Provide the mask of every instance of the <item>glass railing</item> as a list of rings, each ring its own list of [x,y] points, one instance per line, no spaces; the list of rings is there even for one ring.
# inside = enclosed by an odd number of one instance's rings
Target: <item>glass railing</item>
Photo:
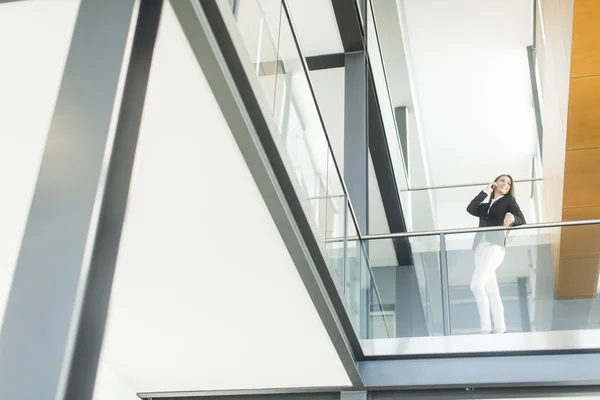
[[[474,197],[485,187],[485,183],[441,186],[425,188],[412,188],[406,192],[411,198],[415,206],[406,210],[405,217],[415,221],[414,225],[409,231],[437,230],[441,231],[451,229],[468,229],[477,224],[478,220],[464,211],[467,204]],[[540,205],[538,201],[541,179],[531,178],[518,180],[515,176],[514,190],[517,195],[519,205],[528,223],[535,223],[540,221]],[[432,213],[432,209],[422,206],[430,197],[435,199],[434,206],[436,212]]]
[[[375,339],[392,337],[388,324],[390,315],[384,307],[380,295],[370,262],[368,254],[367,243],[360,240],[349,240],[347,249],[347,266],[345,280],[345,292],[346,300],[349,306],[348,310],[355,327],[359,327],[360,337]]]
[[[382,299],[382,307],[386,309],[393,321],[389,329],[394,333],[394,337],[410,337],[443,335],[440,263],[440,247],[439,236],[418,236],[408,237],[366,240],[369,250],[369,256],[375,280],[380,290],[380,295]]]
[[[236,2],[234,8],[228,0],[221,0],[220,9],[225,19],[235,19],[236,32],[229,32],[242,39],[245,49],[238,49],[241,57],[251,63],[254,77],[259,83],[261,93],[255,93],[270,112],[276,129],[271,132],[316,238],[322,246],[322,252],[359,337],[368,338],[373,336],[388,337],[389,333],[375,282],[372,275],[364,243],[339,239],[346,237],[360,237],[349,198],[330,144],[321,113],[318,107],[305,60],[302,54],[285,1],[275,0],[247,0]],[[360,320],[367,310],[376,310],[370,320]]]
[[[424,232],[364,238],[369,250],[369,258],[382,301],[382,308],[388,311],[390,330],[396,338],[439,336],[476,335],[491,333],[530,333],[600,329],[600,303],[598,279],[600,268],[600,220],[525,225],[513,228],[480,228],[439,232]],[[416,275],[420,270],[424,271],[424,285],[420,285]],[[545,344],[560,347],[566,345],[559,340]],[[539,346],[532,338],[529,344]],[[404,250],[411,254],[399,254]]]
[[[403,191],[409,188],[409,178],[407,165],[409,160],[403,149],[407,149],[407,136],[402,139],[398,127],[393,104],[390,93],[385,66],[381,50],[376,21],[371,0],[368,0],[366,10],[367,18],[366,43],[369,65],[373,77],[377,100],[382,119],[387,140],[397,186],[399,191]]]

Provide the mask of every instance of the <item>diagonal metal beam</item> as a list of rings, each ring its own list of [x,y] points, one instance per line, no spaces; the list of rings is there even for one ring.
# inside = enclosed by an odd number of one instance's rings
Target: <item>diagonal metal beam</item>
[[[133,0],[82,0],[79,11],[47,141],[16,269],[0,338],[0,399],[91,399],[103,336],[112,281],[128,195],[129,185],[152,51],[161,8],[161,1],[139,3]],[[126,84],[123,88],[121,76],[131,46]],[[119,119],[115,129],[113,123],[115,106],[120,106]],[[120,92],[124,101],[119,104]]]
[[[373,164],[374,171],[376,176],[390,232],[398,233],[407,232],[407,228],[392,162],[389,146],[387,139],[379,102],[376,92],[373,77],[371,74],[368,80],[368,97],[369,147]],[[396,254],[398,265],[414,265],[411,246],[408,238],[402,238],[401,240],[395,239],[393,243]]]
[[[333,7],[344,50],[345,53],[352,52],[361,51],[365,50],[363,30],[356,1],[354,0],[331,0]]]

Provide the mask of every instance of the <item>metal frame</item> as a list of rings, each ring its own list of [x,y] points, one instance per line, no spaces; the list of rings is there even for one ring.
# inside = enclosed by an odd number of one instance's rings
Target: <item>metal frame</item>
[[[523,327],[523,332],[531,332],[531,323],[529,311],[528,298],[528,291],[527,289],[528,277],[518,277],[517,279],[519,298],[519,302],[521,313],[521,323]]]
[[[401,148],[401,152],[404,162],[406,168],[407,178],[410,176],[409,167],[410,166],[408,160],[409,160],[408,151],[409,153],[408,140],[409,136],[408,107],[404,106],[394,107],[394,117],[396,121],[396,126],[398,130],[398,136]],[[389,96],[389,90],[388,93]]]
[[[365,58],[366,99],[367,107],[366,111],[368,148],[370,152],[374,170],[384,207],[387,221],[391,232],[403,232],[407,231],[393,166],[383,123],[379,101],[376,91],[366,44],[367,40],[368,11],[371,3],[365,0],[331,0],[345,53],[347,54],[359,52],[363,53]],[[399,264],[412,264],[412,253],[408,242],[395,241],[394,246]],[[345,98],[353,98],[351,95]],[[350,87],[347,83],[346,88]]]
[[[225,398],[231,400],[342,400],[342,395],[357,394],[361,399],[384,400],[409,399],[436,400],[500,399],[551,398],[588,398],[596,396],[600,390],[600,386],[596,385],[584,386],[576,386],[508,387],[495,387],[491,388],[481,387],[465,387],[450,389],[427,388],[423,389],[392,389],[357,391],[353,392],[343,388],[311,388],[255,390],[241,390],[202,392],[185,392],[168,395],[152,397],[146,399],[178,400],[185,398],[189,400],[220,400]]]
[[[535,44],[535,38],[534,41],[534,45],[527,47],[527,52],[531,86],[536,123],[539,150],[540,158],[542,158],[543,142],[543,119],[541,107],[540,97],[537,73],[537,62]],[[534,10],[534,22],[536,18],[535,13],[535,7]]]
[[[546,387],[524,387],[476,388],[468,387],[453,389],[407,390],[395,390],[373,391],[369,392],[371,400],[385,400],[414,399],[431,400],[444,399],[442,400],[495,399],[554,398],[554,397],[561,398],[581,397],[586,399],[597,396],[600,390],[600,386],[573,386],[565,387],[550,386]]]
[[[161,2],[140,5],[134,0],[82,0],[80,5],[61,84],[17,264],[0,338],[0,398],[43,398],[78,399],[91,398],[100,354],[113,275],[128,194],[132,166],[150,62],[147,53],[152,51],[157,21],[150,17],[160,15]],[[102,54],[103,62],[97,63],[97,54]],[[111,35],[106,35],[107,26],[111,26]],[[122,97],[125,103],[118,112]],[[129,64],[125,80],[123,73]],[[115,115],[120,115],[116,124]]]
[[[353,160],[344,164],[344,180],[348,188],[348,195],[355,207],[355,217],[361,232],[369,233],[369,164],[368,160],[369,150],[369,142],[367,114],[367,85],[366,56],[364,51],[345,53],[345,79],[344,102],[344,160]]]
[[[385,389],[427,389],[495,387],[594,385],[600,385],[600,353],[580,354],[540,355],[460,357],[366,361],[359,364],[360,372],[366,387],[370,389],[378,388]]]
[[[340,392],[349,389],[345,387],[310,387],[308,388],[288,388],[266,389],[249,389],[205,391],[184,391],[180,392],[152,393],[151,392],[138,394],[139,398],[151,400],[157,399],[166,400],[178,400],[184,398],[189,400],[198,399],[208,400],[213,399],[246,399],[251,400],[255,399],[284,400],[288,398],[306,400],[331,400],[340,398]]]
[[[306,57],[307,64],[309,68],[309,70],[314,71],[324,69],[341,68],[345,66],[345,53],[332,53]]]
[[[95,247],[90,270],[76,344],[66,399],[83,399],[92,398],[95,379],[90,373],[90,364],[99,362],[103,339],[113,278],[121,237],[121,233],[126,210],[130,185],[151,64],[163,4],[163,0],[156,0],[148,2],[140,2],[136,28],[132,46],[127,74],[108,174]],[[96,325],[99,329],[88,329]]]
[[[479,186],[483,187],[489,184],[489,183],[474,183],[464,184],[446,185],[436,186],[411,188],[406,191],[421,191],[426,190],[447,189]],[[542,178],[532,178],[528,179],[518,179],[513,181],[513,183],[520,183],[529,182],[542,181]]]
[[[358,7],[360,7],[356,2],[356,0],[331,0],[342,42],[343,48],[345,53],[365,50],[364,45],[364,37],[363,22],[360,17]]]
[[[491,231],[505,231],[532,229],[575,226],[586,225],[595,225],[600,224],[600,219],[596,219],[594,220],[564,221],[558,222],[543,223],[527,224],[523,225],[506,227],[500,226],[488,227],[466,228],[442,230],[420,231],[401,233],[382,234],[372,235],[363,235],[361,239],[364,240],[375,240],[427,236],[437,236],[443,234],[448,235],[452,234],[471,233]],[[340,239],[334,238],[333,240],[342,240]]]
[[[439,235],[440,237],[440,261],[442,305],[442,324],[443,334],[447,336],[451,335],[450,303],[449,282],[449,278],[447,258],[445,233],[443,233]]]
[[[468,357],[499,356],[547,355],[600,353],[600,329],[586,329],[582,330],[564,330],[531,332],[503,335],[482,335],[478,334],[446,336],[428,336],[395,338],[382,341],[377,339],[362,340],[366,360],[398,360],[452,358]]]

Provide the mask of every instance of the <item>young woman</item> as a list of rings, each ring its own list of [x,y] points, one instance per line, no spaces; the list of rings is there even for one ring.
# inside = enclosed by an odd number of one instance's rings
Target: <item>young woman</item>
[[[480,325],[481,333],[487,334],[492,332],[490,314],[490,308],[494,321],[495,333],[506,333],[506,328],[504,316],[504,309],[500,295],[495,272],[505,257],[506,231],[492,231],[490,232],[478,232],[475,237],[473,248],[475,252],[475,268],[470,287],[474,295],[477,305],[480,318]],[[496,226],[517,226],[527,223],[514,196],[513,178],[509,175],[500,175],[471,201],[467,208],[467,212],[479,218],[479,227]]]

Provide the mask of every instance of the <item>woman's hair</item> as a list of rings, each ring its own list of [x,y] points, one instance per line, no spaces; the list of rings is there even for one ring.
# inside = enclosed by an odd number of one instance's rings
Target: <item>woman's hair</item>
[[[504,174],[500,175],[493,181],[496,182],[501,178],[505,176],[509,178],[510,180],[510,188],[508,194],[507,192],[507,196],[514,197],[515,197],[514,183],[513,180],[512,176],[507,174]]]

